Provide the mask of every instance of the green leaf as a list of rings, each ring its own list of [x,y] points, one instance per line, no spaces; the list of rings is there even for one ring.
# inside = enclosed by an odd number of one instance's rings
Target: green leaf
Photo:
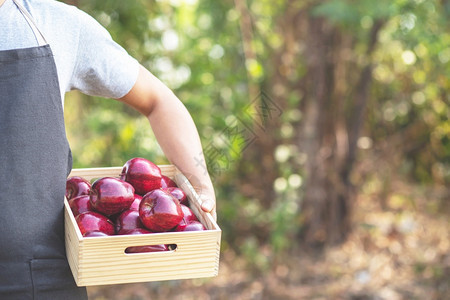
[[[359,14],[355,6],[350,4],[345,1],[339,0],[331,0],[333,1],[328,1],[321,4],[313,8],[311,12],[313,16],[317,16],[324,17],[328,19],[333,22],[340,24],[348,24],[355,23],[359,22]]]

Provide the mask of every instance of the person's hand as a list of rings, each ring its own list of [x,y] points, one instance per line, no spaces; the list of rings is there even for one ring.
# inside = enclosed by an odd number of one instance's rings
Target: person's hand
[[[216,200],[214,194],[215,193],[206,193],[204,192],[199,195],[202,202],[201,205],[201,207],[203,211],[211,213],[211,214],[215,221],[217,221],[216,204]]]
[[[195,191],[199,198],[200,202],[201,209],[205,212],[211,213],[212,216],[215,222],[217,220],[216,203],[216,199],[213,185],[208,175],[201,180],[195,175],[189,173],[185,173],[185,178]]]

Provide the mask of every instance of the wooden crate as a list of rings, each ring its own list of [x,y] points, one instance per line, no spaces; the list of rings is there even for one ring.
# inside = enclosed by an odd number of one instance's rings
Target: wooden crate
[[[198,195],[184,175],[179,172],[177,168],[171,165],[160,165],[163,174],[173,179],[185,192],[189,199],[191,209],[208,230],[191,232],[171,232],[142,235],[121,235],[101,237],[82,237],[66,198],[65,203],[65,239],[67,256],[69,264],[76,282],[78,286],[104,285],[182,279],[213,277],[218,275],[221,234],[221,230],[210,214],[202,211]],[[90,180],[102,177],[118,177],[123,167],[108,168],[74,169],[69,176],[80,176]],[[155,245],[158,244],[176,244],[176,249],[170,251],[126,254],[125,248],[132,246]]]

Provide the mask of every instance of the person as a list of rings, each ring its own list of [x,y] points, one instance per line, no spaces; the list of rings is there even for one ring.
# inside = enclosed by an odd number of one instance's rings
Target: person
[[[65,254],[64,242],[63,203],[66,179],[72,167],[71,152],[65,133],[63,112],[64,94],[68,91],[77,89],[86,94],[116,99],[132,107],[147,117],[157,140],[168,160],[189,176],[191,182],[201,195],[203,211],[211,212],[216,219],[214,188],[205,166],[199,135],[191,116],[185,107],[172,91],[127,53],[123,48],[113,41],[108,32],[91,17],[77,8],[54,0],[0,0],[0,90],[0,299],[87,299],[86,289],[75,285]]]

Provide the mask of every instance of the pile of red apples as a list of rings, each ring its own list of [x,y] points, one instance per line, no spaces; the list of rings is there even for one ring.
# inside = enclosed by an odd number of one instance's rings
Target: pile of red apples
[[[66,197],[77,224],[83,237],[94,237],[114,235],[124,235],[147,234],[174,231],[201,231],[206,229],[189,207],[189,202],[183,190],[179,188],[173,180],[162,174],[160,168],[152,162],[143,158],[132,158],[125,163],[119,178],[109,177],[103,177],[95,180],[92,184],[84,178],[75,176],[67,179],[66,190]],[[170,245],[150,245],[127,248],[126,253],[165,251],[170,250]]]

